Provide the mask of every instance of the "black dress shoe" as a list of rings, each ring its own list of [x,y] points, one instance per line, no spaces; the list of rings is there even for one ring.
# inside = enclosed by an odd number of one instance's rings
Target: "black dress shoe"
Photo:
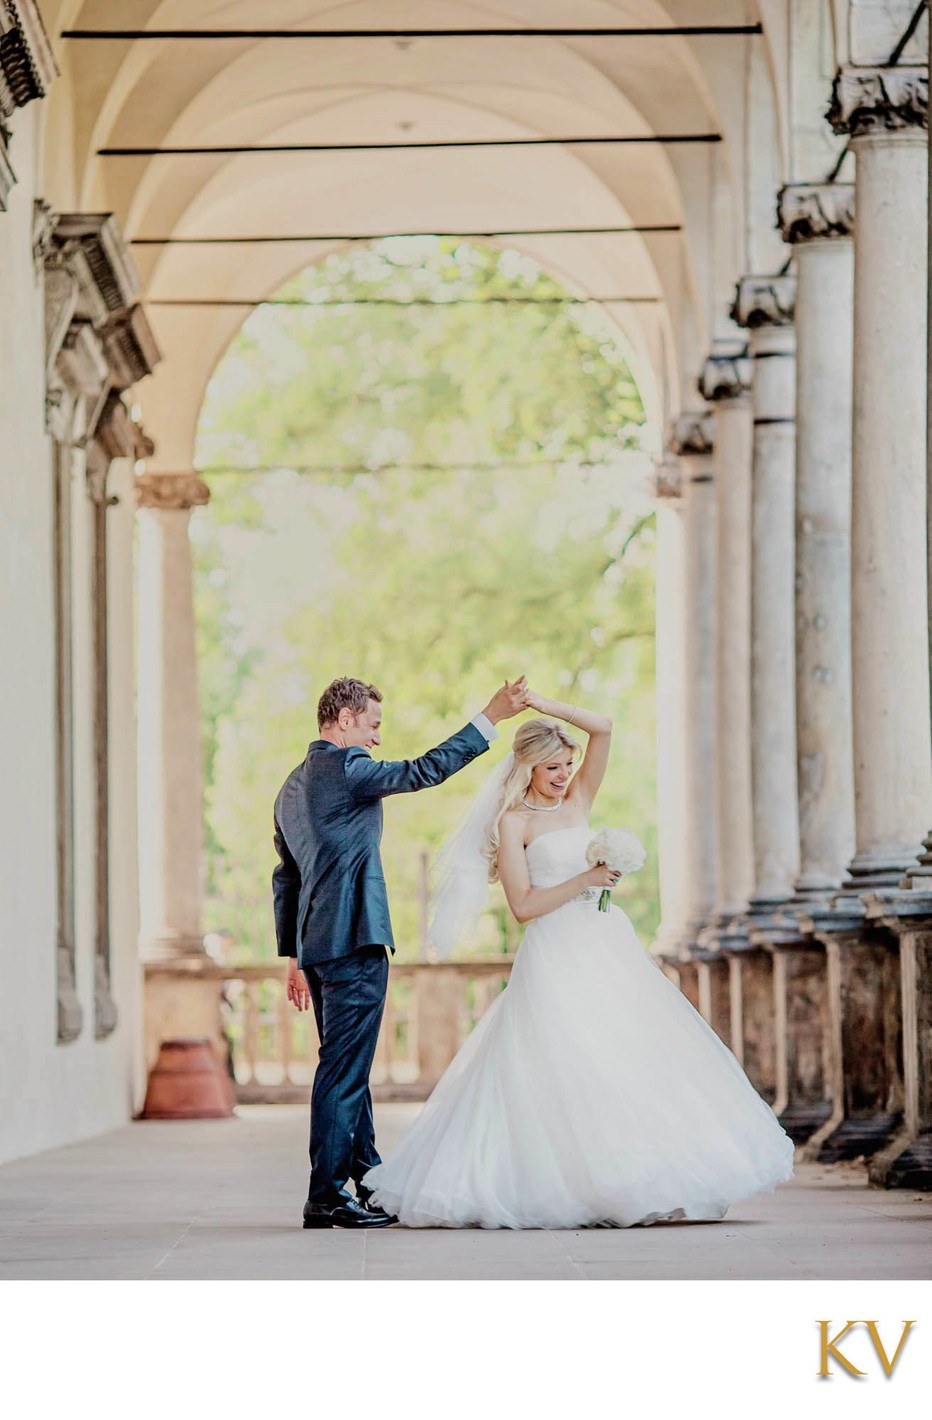
[[[303,1228],[367,1228],[388,1226],[398,1220],[380,1209],[371,1211],[352,1198],[334,1205],[307,1203],[304,1209]]]
[[[387,1219],[387,1224],[395,1224],[398,1220],[397,1216],[391,1215],[383,1208],[373,1202],[370,1196],[362,1200],[362,1206],[372,1215],[383,1219]]]

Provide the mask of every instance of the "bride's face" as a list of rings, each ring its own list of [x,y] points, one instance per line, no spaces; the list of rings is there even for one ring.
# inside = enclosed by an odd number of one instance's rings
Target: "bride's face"
[[[534,767],[531,779],[531,787],[541,796],[554,799],[560,799],[565,795],[572,773],[574,760],[571,750],[561,751],[557,756]]]

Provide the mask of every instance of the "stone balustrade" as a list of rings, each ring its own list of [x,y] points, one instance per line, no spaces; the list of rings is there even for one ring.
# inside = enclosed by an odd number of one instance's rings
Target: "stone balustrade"
[[[488,960],[441,963],[399,963],[392,966],[385,1011],[372,1074],[372,1091],[375,1099],[425,1099],[463,1041],[506,984],[514,958],[503,956]],[[306,1100],[315,1070],[319,1040],[312,1011],[298,1014],[285,997],[285,964],[273,963],[215,968],[223,989],[223,1029],[238,1102],[293,1102]]]

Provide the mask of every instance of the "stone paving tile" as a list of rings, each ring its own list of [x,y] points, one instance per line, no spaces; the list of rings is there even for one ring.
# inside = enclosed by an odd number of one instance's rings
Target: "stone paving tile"
[[[363,1235],[336,1230],[301,1230],[301,1207],[307,1187],[307,1108],[258,1106],[240,1110],[230,1121],[136,1123],[101,1137],[0,1167],[0,1279],[30,1278],[279,1279],[535,1279],[932,1278],[932,1196],[870,1189],[862,1165],[799,1165],[793,1182],[734,1206],[722,1222],[658,1225],[647,1228],[537,1231],[388,1229]],[[402,1104],[378,1109],[379,1144],[386,1154],[416,1116],[419,1106]]]

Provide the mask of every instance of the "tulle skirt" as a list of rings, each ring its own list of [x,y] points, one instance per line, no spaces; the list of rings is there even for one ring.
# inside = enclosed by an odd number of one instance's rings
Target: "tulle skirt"
[[[793,1174],[793,1144],[729,1050],[640,944],[628,916],[615,904],[604,914],[592,903],[573,902],[531,923],[517,955],[509,984],[464,1043],[399,1147],[363,1179],[379,1203],[410,1227],[569,1228],[598,1225],[631,1226],[666,1219],[719,1219],[734,1201],[772,1189]]]

